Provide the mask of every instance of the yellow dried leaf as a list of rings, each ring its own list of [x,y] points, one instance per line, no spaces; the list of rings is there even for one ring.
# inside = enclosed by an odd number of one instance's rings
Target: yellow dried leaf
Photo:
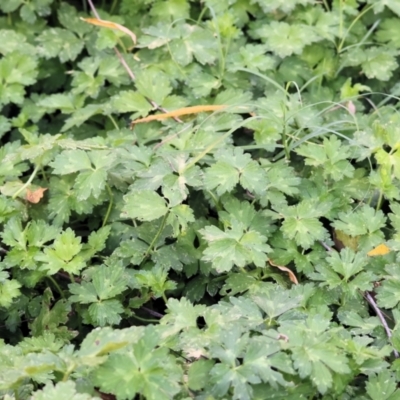
[[[139,123],[143,123],[158,120],[162,120],[170,118],[179,117],[185,115],[195,114],[203,112],[218,111],[223,109],[227,107],[226,105],[201,105],[197,106],[187,107],[161,114],[153,115],[143,118],[135,120],[131,122],[131,126]]]
[[[135,34],[127,28],[119,24],[110,21],[93,18],[79,18],[82,20],[90,24],[94,25],[111,29],[115,29],[120,31],[128,35],[132,38],[133,43],[136,44],[137,39]]]
[[[368,256],[376,256],[388,254],[391,251],[389,247],[384,244],[381,244],[379,245],[367,253]]]

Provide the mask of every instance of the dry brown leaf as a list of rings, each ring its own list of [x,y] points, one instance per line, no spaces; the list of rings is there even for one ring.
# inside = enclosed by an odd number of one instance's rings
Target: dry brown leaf
[[[143,123],[151,121],[168,119],[169,118],[179,117],[184,115],[195,114],[203,112],[218,111],[223,109],[227,107],[227,105],[201,105],[197,106],[187,107],[161,114],[153,115],[143,118],[135,120],[131,122],[131,126],[139,123]]]
[[[116,29],[130,36],[133,41],[133,42],[136,46],[136,40],[137,42],[136,36],[134,33],[127,28],[119,24],[110,21],[93,18],[79,18],[82,20],[90,24],[107,28],[112,29]]]
[[[26,200],[31,203],[36,204],[42,199],[45,191],[49,189],[47,188],[39,188],[33,191],[32,191],[29,189],[26,190]]]
[[[290,281],[294,283],[294,284],[298,284],[298,281],[294,273],[288,268],[284,266],[281,266],[274,264],[272,260],[268,260],[271,266],[273,266],[281,270],[282,271],[287,272],[289,276]]]

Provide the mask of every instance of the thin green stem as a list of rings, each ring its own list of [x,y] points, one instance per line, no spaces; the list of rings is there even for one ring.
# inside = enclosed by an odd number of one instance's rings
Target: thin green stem
[[[110,198],[110,201],[107,210],[106,214],[103,221],[102,226],[103,227],[106,225],[112,209],[113,203],[113,194],[111,189],[107,183],[106,185],[106,189],[109,194]]]
[[[139,315],[133,314],[131,316],[136,319],[143,322],[152,323],[159,323],[159,320],[153,319],[148,319],[137,316]]]
[[[343,0],[340,0],[339,3],[339,37],[342,38],[343,32]]]
[[[162,297],[165,303],[166,304],[168,300],[164,292],[162,295]]]
[[[121,47],[123,49],[123,53],[126,54],[127,54],[127,50],[122,40],[120,39],[122,38],[117,38],[118,43]]]
[[[110,9],[110,15],[112,15],[115,9],[118,2],[118,0],[113,0],[113,2]]]
[[[75,280],[72,274],[73,273],[70,273],[68,274],[70,279],[71,283],[75,283]],[[79,305],[79,303],[76,304]]]
[[[326,11],[330,11],[329,5],[328,4],[326,0],[322,0],[322,2],[326,10]]]
[[[28,180],[24,185],[22,185],[20,189],[16,191],[12,197],[14,199],[24,190],[29,186],[37,174],[40,168],[40,164],[38,164],[35,168]]]
[[[164,229],[168,215],[169,215],[169,210],[164,216],[164,217],[156,234],[149,246],[148,249],[147,249],[143,259],[146,259],[152,250],[161,234]]]
[[[211,191],[207,191],[207,192],[213,200],[215,204],[215,206],[217,210],[218,211],[222,211],[222,209],[220,205],[219,201],[216,197]]]
[[[49,181],[45,172],[44,168],[42,166],[41,169],[42,176],[44,180],[48,185]]]
[[[73,363],[68,369],[65,373],[62,379],[63,382],[66,382],[73,371],[74,371],[75,367],[75,363]]]
[[[56,288],[62,298],[65,299],[65,296],[63,292],[55,279],[51,276],[47,276],[47,277],[52,283]]]
[[[365,14],[372,9],[374,5],[372,4],[364,10],[359,14],[357,16],[352,22],[349,27],[346,31],[337,49],[338,53],[340,53],[341,52],[345,41],[348,34],[357,21]],[[340,11],[342,15],[342,2],[344,0],[341,0],[340,3]],[[341,14],[340,20],[340,24],[342,25],[342,19],[343,19]],[[340,29],[341,31],[342,29],[342,27],[341,25]],[[341,37],[342,35],[338,36]]]
[[[287,142],[286,125],[286,113],[284,107],[283,109],[283,119],[284,121],[282,135],[282,142],[285,154],[286,159],[289,161],[290,159],[290,154]]]
[[[207,7],[203,6],[203,8],[200,13],[198,18],[197,19],[197,24],[199,24],[202,19],[204,15],[207,10]]]
[[[110,115],[108,115],[109,118],[113,124],[115,128],[115,129],[119,131],[120,129],[114,118]]]

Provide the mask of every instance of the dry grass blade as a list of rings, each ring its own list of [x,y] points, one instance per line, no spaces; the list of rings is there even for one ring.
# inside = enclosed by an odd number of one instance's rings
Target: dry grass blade
[[[136,45],[137,40],[135,34],[127,28],[117,23],[115,23],[111,21],[103,20],[95,18],[79,18],[82,20],[90,24],[107,28],[111,29],[115,29],[120,31],[128,35],[132,38],[133,43]]]
[[[288,268],[284,266],[280,266],[275,264],[272,260],[268,260],[271,266],[273,266],[281,270],[282,271],[287,272],[290,280],[292,282],[295,284],[298,284],[298,281],[294,273]]]
[[[143,123],[157,120],[158,121],[166,119],[171,118],[177,117],[185,115],[195,114],[203,112],[218,111],[223,109],[227,107],[226,105],[201,105],[197,106],[187,107],[176,110],[162,114],[153,115],[143,118],[135,120],[131,122],[131,126],[139,123]]]

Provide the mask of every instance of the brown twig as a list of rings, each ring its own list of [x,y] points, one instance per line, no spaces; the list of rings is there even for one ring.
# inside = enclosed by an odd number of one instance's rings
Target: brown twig
[[[326,250],[330,252],[335,251],[334,249],[323,242],[321,241],[318,242],[326,249]]]
[[[141,306],[140,309],[142,309],[149,313],[149,314],[161,319],[164,315],[153,310],[144,306]]]
[[[381,322],[383,326],[389,340],[390,342],[392,335],[391,330],[389,327],[383,314],[377,305],[375,301],[369,292],[365,292],[365,297],[368,302],[374,310]],[[397,350],[393,348],[393,353],[395,358],[399,358],[399,354]]]
[[[122,55],[116,47],[114,47],[114,50],[121,63],[125,69],[132,80],[133,81],[135,81],[135,75],[126,62]],[[169,112],[164,108],[158,105],[157,103],[150,99],[145,96],[146,100],[151,104],[153,108],[157,109],[165,113]],[[100,20],[101,19],[92,1],[93,0],[88,0],[89,5],[95,17]],[[174,118],[177,122],[182,123],[182,122],[179,118],[175,117]]]

